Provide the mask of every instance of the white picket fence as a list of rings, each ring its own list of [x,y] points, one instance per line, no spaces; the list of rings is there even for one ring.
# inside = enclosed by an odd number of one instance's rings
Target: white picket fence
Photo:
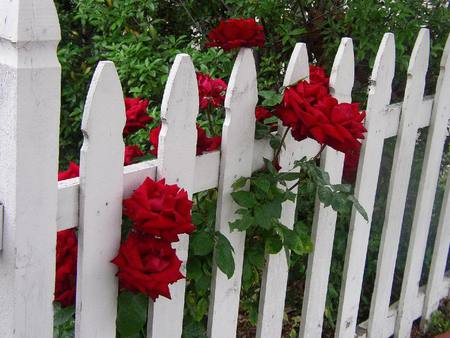
[[[146,177],[165,178],[168,183],[177,183],[191,194],[218,187],[217,228],[229,238],[235,250],[236,272],[230,280],[214,265],[207,335],[215,338],[236,336],[245,236],[243,232],[230,233],[228,223],[234,219],[236,207],[230,196],[231,185],[239,176],[247,176],[263,166],[263,157],[270,158],[274,156],[267,140],[254,140],[255,108],[257,101],[257,77],[252,50],[242,49],[238,54],[231,76],[225,102],[226,113],[221,150],[196,157],[196,119],[198,112],[198,93],[194,67],[188,55],[178,54],[171,69],[163,99],[161,112],[163,124],[157,160],[123,167],[124,146],[122,136],[125,117],[122,87],[112,62],[101,62],[96,70],[88,95],[81,128],[85,137],[80,158],[80,178],[57,182],[58,150],[58,127],[60,108],[60,67],[55,53],[60,33],[56,11],[51,0],[0,1],[0,202],[5,206],[0,256],[0,337],[43,338],[52,337],[56,230],[79,227],[79,250],[75,334],[77,338],[114,337],[118,287],[114,266],[109,262],[117,253],[120,237],[122,202]],[[425,77],[428,66],[430,41],[428,29],[421,29],[410,60],[405,96],[403,103],[390,105],[391,87],[395,66],[394,34],[385,34],[378,51],[370,82],[366,124],[368,131],[362,148],[355,193],[371,219],[373,211],[384,139],[397,135],[396,145],[370,315],[366,322],[357,324],[357,319],[370,227],[358,213],[352,211],[335,337],[409,337],[412,322],[421,316],[424,326],[442,298],[448,296],[450,283],[445,271],[450,239],[450,178],[447,183],[427,286],[418,288],[450,112],[450,39],[443,52],[440,74],[434,98],[424,96]],[[309,256],[299,337],[321,337],[336,218],[336,213],[316,202],[312,234],[315,249]],[[400,300],[390,306],[390,297],[408,185],[418,128],[428,127],[429,133],[412,228]],[[260,297],[257,337],[281,337],[288,269],[285,252],[267,257]],[[171,287],[172,300],[159,299],[149,307],[147,336],[157,338],[182,336],[185,281],[180,281]],[[331,92],[341,102],[350,102],[354,78],[354,56],[352,40],[344,37],[337,52],[330,79]],[[309,139],[299,143],[288,137],[279,162],[287,170],[296,159],[316,154],[319,145]],[[305,44],[298,43],[285,72],[284,86],[308,76],[308,56]],[[333,182],[339,182],[342,176],[343,154],[326,148],[320,163],[329,173]],[[282,223],[292,227],[295,215],[295,203],[283,204]],[[186,262],[189,237],[184,237],[177,245],[178,255]]]

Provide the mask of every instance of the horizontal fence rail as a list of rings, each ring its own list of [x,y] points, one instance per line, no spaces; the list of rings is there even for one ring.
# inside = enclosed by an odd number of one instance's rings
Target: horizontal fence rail
[[[157,159],[123,167],[124,145],[122,135],[125,117],[122,87],[113,62],[99,62],[89,90],[81,127],[84,138],[80,156],[80,177],[56,183],[58,156],[57,121],[60,108],[60,67],[56,57],[56,47],[60,37],[56,11],[51,0],[0,1],[0,205],[4,207],[3,230],[0,236],[0,337],[52,337],[55,248],[56,231],[77,227],[79,240],[75,334],[77,338],[114,338],[116,333],[117,299],[118,289],[115,266],[110,263],[119,246],[123,199],[129,197],[145,178],[162,179],[186,189],[189,195],[214,188],[218,189],[216,229],[229,239],[234,251],[236,265],[233,277],[229,280],[214,263],[208,320],[208,336],[214,338],[237,336],[245,238],[245,232],[230,232],[229,222],[234,220],[237,206],[231,198],[232,184],[239,176],[247,176],[264,167],[263,157],[272,160],[274,155],[268,139],[254,140],[255,109],[258,99],[256,67],[252,49],[242,48],[237,56],[227,89],[221,150],[196,156],[196,121],[199,103],[195,68],[189,55],[177,54],[168,78],[161,107],[162,126]],[[370,82],[365,125],[368,131],[361,150],[355,193],[372,220],[384,141],[396,136],[396,145],[369,319],[361,323],[357,321],[371,224],[353,210],[350,222],[335,336],[344,338],[363,337],[409,337],[413,321],[422,316],[422,327],[426,327],[440,300],[449,294],[450,280],[446,266],[450,240],[450,176],[447,180],[427,285],[419,286],[433,207],[450,114],[450,38],[444,50],[435,95],[424,97],[425,80],[428,67],[430,43],[429,32],[425,27],[419,33],[410,61],[404,101],[391,104],[391,86],[395,71],[395,36],[391,33],[385,34],[379,47]],[[308,260],[299,337],[321,337],[337,214],[316,200],[312,228],[313,250]],[[289,268],[287,252],[267,256],[262,280],[256,337],[261,338],[281,338]],[[400,300],[391,305],[390,300],[410,175],[418,130],[428,127],[428,136]],[[177,338],[182,336],[186,280],[181,280],[170,287],[173,300],[161,299],[149,303],[147,337]],[[330,75],[330,92],[340,102],[351,102],[355,68],[352,38],[342,38]],[[289,135],[279,157],[283,169],[292,168],[295,160],[316,155],[320,145],[310,139],[297,143]],[[309,76],[307,45],[298,42],[284,73],[284,85],[289,86]],[[327,147],[321,157],[321,167],[329,172],[332,183],[341,182],[344,155]],[[282,209],[281,222],[292,229],[296,218],[294,202],[285,202]],[[189,239],[185,236],[174,247],[183,263],[181,272],[186,273]],[[280,125],[276,133],[283,135],[284,128]]]

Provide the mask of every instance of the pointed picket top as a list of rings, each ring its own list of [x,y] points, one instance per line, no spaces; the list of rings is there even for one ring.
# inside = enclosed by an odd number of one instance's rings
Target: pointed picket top
[[[450,96],[445,94],[450,84],[448,51],[449,45],[447,41],[441,60],[441,67],[435,95],[425,151],[425,155],[421,171],[421,175],[409,241],[408,250],[398,309],[395,331],[396,336],[405,337],[409,334],[415,317],[410,308],[412,303],[410,298],[417,294],[422,271],[422,267],[425,254],[436,189],[444,147],[448,132],[447,127],[450,114]],[[428,31],[421,30],[417,42],[429,49]],[[412,104],[408,106],[413,113],[414,108]],[[419,84],[424,85],[425,80]],[[419,94],[414,93],[410,96]],[[425,63],[422,67],[427,66]]]
[[[169,75],[165,89],[161,107],[161,114],[162,126],[159,138],[158,155],[161,164],[158,168],[158,178],[164,177],[168,182],[182,186],[188,191],[192,191],[193,183],[192,174],[186,175],[186,165],[193,170],[194,162],[192,158],[195,154],[197,140],[196,121],[199,106],[198,87],[194,66],[189,55],[185,54],[178,54],[175,59]],[[174,166],[173,163],[184,163],[183,158],[187,164]]]
[[[395,73],[395,38],[393,33],[385,33],[379,47],[375,61],[370,81],[368,96],[367,109],[368,113],[366,117],[366,124],[369,125],[372,120],[377,121],[386,104],[389,104],[392,92],[391,84]],[[388,86],[384,86],[384,84],[389,84]]]
[[[84,140],[85,146],[89,146],[91,143],[96,142],[97,136],[101,136],[106,131],[110,131],[111,134],[121,138],[126,119],[122,89],[116,69],[113,62],[107,61],[100,61],[96,69],[90,87],[86,101],[85,108],[82,120],[81,129],[84,135]],[[105,138],[101,137],[100,140],[105,140]],[[104,115],[106,111],[109,115]]]
[[[232,185],[240,176],[249,177],[252,172],[252,161],[255,126],[255,107],[258,99],[255,63],[252,50],[247,48],[242,48],[239,52],[234,65],[228,86],[225,102],[226,117],[223,125],[219,182],[216,222],[216,229],[229,239],[234,251],[235,270],[233,276],[229,279],[214,263],[212,280],[208,321],[208,337],[232,337],[236,335],[244,251],[245,241],[245,232],[238,231],[230,232],[229,223],[237,218],[235,211],[239,208],[231,197]]]
[[[0,25],[0,37],[8,40],[12,42],[51,41],[59,41],[61,37],[59,22],[55,6],[53,0],[16,0],[12,1],[0,1],[0,21],[3,25]]]
[[[283,83],[283,86],[289,86],[294,84],[301,80],[306,80],[309,76],[309,61],[308,56],[307,47],[305,43],[297,43],[291,56],[286,72]]]
[[[166,184],[176,184],[181,188],[187,191],[188,195],[192,198],[194,183],[197,138],[196,121],[199,106],[198,87],[194,66],[188,54],[178,54],[171,69],[165,88],[161,109],[162,128],[159,137],[157,178],[166,180]],[[157,338],[162,337],[181,337],[182,330],[186,280],[182,279],[170,286],[171,300],[159,297],[155,302],[150,302],[147,329],[147,337]],[[173,244],[179,258],[183,263],[181,270],[182,274],[186,275],[186,262],[188,257],[189,237],[181,234],[179,242]]]
[[[116,254],[120,244],[122,215],[123,179],[124,144],[122,135],[125,122],[125,108],[121,84],[113,62],[100,62],[94,74],[87,98],[81,127],[84,137],[80,158],[80,200],[79,233],[76,310],[75,337],[111,337],[115,335],[115,326],[117,303],[117,288],[116,267],[110,263]]]
[[[330,93],[340,102],[351,102],[351,94],[354,83],[354,78],[355,68],[353,46],[352,38],[342,38],[339,48],[336,55],[330,76]]]
[[[369,237],[371,220],[374,207],[379,171],[383,148],[385,120],[383,116],[386,106],[391,102],[392,82],[395,71],[395,42],[393,33],[385,33],[379,47],[372,72],[369,88],[367,108],[367,115],[365,121],[365,125],[367,129],[366,139],[362,145],[357,177],[355,187],[355,196],[364,207],[369,218],[369,223],[353,208],[352,213],[346,251],[343,279],[341,287],[339,307],[337,319],[335,337],[340,338],[347,338],[354,337],[357,323],[357,318]]]

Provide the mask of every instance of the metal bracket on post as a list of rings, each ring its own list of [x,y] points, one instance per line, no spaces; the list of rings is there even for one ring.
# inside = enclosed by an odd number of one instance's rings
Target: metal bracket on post
[[[3,204],[0,203],[0,251],[2,251],[3,245],[3,229],[4,225],[3,208],[4,210]]]

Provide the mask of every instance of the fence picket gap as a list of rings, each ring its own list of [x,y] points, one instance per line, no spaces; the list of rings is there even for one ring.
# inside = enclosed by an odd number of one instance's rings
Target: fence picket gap
[[[197,81],[194,67],[188,54],[179,54],[176,58],[170,72],[165,89],[161,109],[162,128],[159,137],[157,179],[165,178],[167,184],[176,184],[187,191],[191,199],[193,194],[197,136],[196,123],[199,104]],[[186,281],[183,279],[170,286],[171,300],[160,297],[154,302],[150,302],[147,329],[147,336],[155,338],[164,337],[181,337],[182,330]],[[173,245],[177,252],[177,256],[183,261],[181,272],[186,276],[186,264],[188,253],[189,239],[187,235],[180,235],[180,241]]]
[[[98,337],[114,337],[116,332],[117,288],[116,267],[110,262],[117,254],[120,242],[122,217],[123,175],[124,145],[122,135],[125,122],[125,110],[122,89],[114,64],[110,62],[100,62],[94,74],[87,98],[81,126],[84,137],[80,158],[80,206],[78,262],[75,337],[79,338]],[[108,123],[104,123],[107,117]]]
[[[262,278],[259,306],[257,333],[257,338],[281,337],[289,266],[285,250],[281,250],[278,254],[270,255],[266,256],[266,263]],[[291,56],[286,72],[283,85],[288,86],[294,84],[300,80],[308,78],[309,74],[308,55],[305,43],[297,43]],[[293,166],[295,161],[307,155],[303,152],[309,150],[298,143],[289,133],[286,137],[285,142],[285,148],[281,150],[279,157],[279,163],[283,171],[289,171]],[[293,228],[295,220],[295,213],[296,203],[291,201],[285,201],[282,206],[282,211],[280,219],[281,223],[291,229]],[[281,137],[286,129],[280,122],[278,133]],[[314,142],[301,142],[311,144],[313,148],[316,148]]]
[[[414,297],[418,294],[420,280],[433,208],[435,194],[440,170],[440,166],[445,142],[447,135],[448,122],[450,115],[450,97],[447,92],[450,86],[449,55],[450,42],[448,40],[442,56],[441,65],[441,71],[438,80],[430,125],[428,133],[427,141],[415,209],[408,250],[407,258],[403,280],[395,332],[400,337],[409,337],[410,332],[414,318],[409,308],[411,303],[409,297]],[[427,34],[424,48],[429,52],[429,38]],[[405,93],[405,101],[407,97]]]
[[[398,134],[396,141],[393,163],[390,180],[380,247],[377,262],[377,270],[373,294],[371,302],[371,308],[369,320],[369,330],[368,337],[386,337],[384,322],[388,313],[398,247],[401,232],[409,182],[418,128],[417,121],[417,108],[423,100],[424,88],[429,56],[429,31],[423,28],[420,32],[413,50],[408,71],[408,76]]]
[[[245,232],[234,231],[230,232],[229,223],[236,218],[235,211],[239,208],[231,198],[232,184],[241,176],[249,177],[252,172],[252,165],[255,127],[255,107],[258,99],[255,63],[252,50],[247,48],[242,48],[239,52],[232,71],[225,100],[226,118],[223,126],[219,183],[216,219],[216,229],[228,238],[234,249],[235,272],[229,280],[214,262],[212,279],[208,323],[208,336],[216,338],[228,338],[236,335],[244,251],[245,241]]]
[[[0,256],[0,337],[53,337],[53,308],[52,303],[54,298],[57,189],[61,69],[55,52],[61,36],[58,17],[52,0],[22,0],[18,1],[0,1],[0,201],[4,206],[3,246]]]
[[[369,218],[369,223],[353,208],[350,224],[345,260],[343,278],[340,294],[339,308],[335,335],[339,338],[353,338],[355,333],[359,303],[372,216],[378,179],[384,139],[384,129],[386,125],[383,113],[391,98],[391,88],[395,67],[395,51],[394,34],[386,33],[381,42],[374,65],[369,92],[365,125],[368,130],[365,140],[362,145],[355,188],[355,196],[366,210]]]
[[[313,251],[308,258],[305,288],[303,300],[301,321],[299,337],[321,337],[328,283],[337,214],[331,207],[324,207],[316,197],[316,201],[312,231]],[[343,38],[340,45],[333,64],[330,80],[330,93],[340,102],[350,103],[354,79],[354,61],[353,44],[351,38]],[[321,168],[330,174],[330,182],[335,185],[341,182],[344,159],[344,154],[327,146],[321,156]]]

